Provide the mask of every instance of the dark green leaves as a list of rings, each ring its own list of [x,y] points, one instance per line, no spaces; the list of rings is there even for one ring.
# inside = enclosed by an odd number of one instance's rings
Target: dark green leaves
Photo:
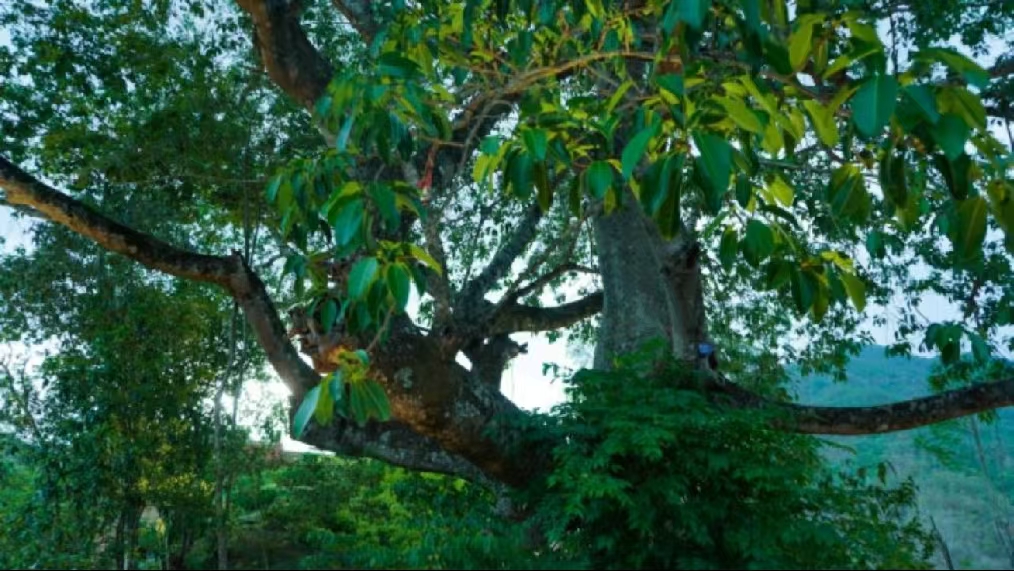
[[[743,246],[743,250],[744,256],[748,263],[756,267],[773,253],[775,248],[774,234],[770,227],[757,219],[753,219],[747,222],[745,240]]]
[[[410,276],[408,268],[403,263],[394,263],[387,267],[387,285],[395,300],[398,311],[404,311],[408,302],[410,290]]]
[[[532,155],[526,152],[517,152],[510,155],[508,160],[506,181],[513,192],[519,199],[526,200],[531,196],[533,185],[533,164]]]
[[[416,76],[420,74],[419,66],[415,62],[396,52],[386,52],[379,57],[378,62],[378,71],[382,75],[404,79],[408,79]]]
[[[625,180],[629,180],[635,168],[642,158],[651,139],[654,135],[656,130],[654,127],[645,127],[634,136],[623,150],[621,163],[622,167],[622,175]]]
[[[677,17],[679,21],[686,22],[692,29],[700,29],[703,25],[705,19],[711,7],[711,0],[674,0],[673,4],[678,5],[678,12]]]
[[[348,294],[351,299],[360,299],[366,294],[377,273],[379,264],[377,259],[372,257],[367,257],[359,260],[353,265],[348,277]]]
[[[942,116],[935,125],[931,126],[930,131],[935,142],[940,146],[948,160],[952,161],[958,158],[964,150],[965,144],[970,134],[969,126],[961,117],[949,113]]]
[[[339,246],[344,246],[359,232],[364,218],[364,204],[362,198],[357,197],[347,202],[339,211],[333,222],[333,226],[335,231],[335,238]]]
[[[852,100],[853,121],[860,134],[867,138],[872,138],[879,134],[888,123],[895,110],[898,87],[897,79],[893,76],[887,75],[874,75],[862,85]]]
[[[586,170],[584,174],[586,186],[591,195],[598,199],[604,199],[613,182],[614,171],[612,166],[607,161],[594,161]]]
[[[705,133],[695,133],[694,141],[701,155],[696,159],[695,166],[699,168],[703,179],[706,200],[709,210],[713,213],[717,211],[729,186],[732,162],[732,148],[727,140],[716,135]]]
[[[865,221],[869,214],[871,205],[870,198],[865,182],[859,169],[855,165],[847,164],[838,168],[833,174],[829,185],[827,199],[833,216],[860,222]]]

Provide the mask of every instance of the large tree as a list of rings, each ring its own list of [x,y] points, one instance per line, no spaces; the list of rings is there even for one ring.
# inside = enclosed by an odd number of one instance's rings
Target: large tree
[[[551,457],[537,449],[517,454],[511,420],[521,413],[499,390],[503,367],[522,350],[511,334],[580,329],[597,316],[595,368],[610,369],[616,357],[654,340],[701,377],[704,392],[743,407],[780,409],[780,428],[810,434],[866,434],[906,429],[1014,403],[1014,380],[993,379],[924,399],[863,408],[823,408],[787,403],[758,382],[791,333],[849,344],[860,340],[857,315],[870,300],[886,306],[895,294],[935,291],[962,303],[966,320],[943,324],[905,323],[905,335],[925,328],[927,344],[953,359],[965,337],[984,361],[1011,317],[1010,231],[1014,221],[1009,150],[988,131],[988,118],[1011,116],[1011,59],[985,68],[935,41],[963,31],[976,49],[1014,17],[1009,3],[940,5],[935,11],[907,2],[661,1],[417,2],[238,0],[233,7],[201,2],[62,1],[2,8],[13,45],[0,51],[2,140],[12,156],[0,157],[0,203],[67,227],[106,248],[178,278],[217,284],[236,300],[273,368],[293,393],[293,417],[302,440],[325,449],[380,458],[391,463],[521,486],[545,472]],[[245,254],[163,239],[101,207],[103,193],[171,193],[180,223],[207,223],[210,207],[223,227],[253,217],[270,228],[278,243]],[[278,255],[295,287],[268,288],[263,277]],[[936,284],[898,270],[899,261],[931,267]],[[405,313],[412,285],[426,295],[418,320]],[[287,328],[272,295],[296,302]],[[722,356],[735,354],[753,359],[722,374]],[[555,306],[539,304],[540,292],[562,291]],[[913,33],[920,22],[932,23],[932,33]],[[354,422],[329,422],[336,409]]]

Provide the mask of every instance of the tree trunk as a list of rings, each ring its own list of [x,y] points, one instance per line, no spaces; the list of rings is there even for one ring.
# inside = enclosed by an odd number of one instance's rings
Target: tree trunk
[[[708,340],[696,243],[684,235],[668,243],[661,237],[654,222],[645,215],[634,197],[627,193],[624,205],[610,214],[598,217],[595,222],[595,236],[604,295],[601,323],[594,363],[596,369],[611,369],[614,357],[642,348],[646,343],[657,341],[677,358],[692,361],[696,360],[699,344]]]

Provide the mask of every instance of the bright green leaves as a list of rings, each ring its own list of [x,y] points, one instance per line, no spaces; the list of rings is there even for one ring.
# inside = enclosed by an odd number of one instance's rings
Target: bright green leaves
[[[857,311],[861,312],[865,309],[866,303],[866,288],[865,283],[853,274],[842,271],[839,276],[849,297]]]
[[[853,116],[853,121],[860,134],[867,138],[872,138],[878,135],[888,123],[895,110],[898,88],[898,80],[892,75],[874,75],[865,81],[853,98],[851,104]]]
[[[839,138],[839,134],[833,111],[825,107],[818,102],[813,100],[805,100],[803,104],[809,115],[813,126],[820,141],[825,145],[832,148],[838,144]]]
[[[770,227],[761,221],[756,219],[752,219],[747,223],[743,248],[743,255],[747,262],[756,267],[773,253],[775,249],[775,236]]]
[[[336,413],[351,419],[361,426],[372,418],[382,422],[389,420],[391,416],[390,402],[383,388],[370,372],[368,355],[362,350],[351,351],[341,348],[335,355],[336,370],[323,378],[319,384],[307,391],[293,418],[293,438],[300,438],[304,433],[312,417],[318,425],[327,426]]]
[[[833,174],[827,190],[827,198],[832,214],[836,217],[862,223],[868,218],[871,207],[871,199],[861,172],[855,165],[847,164],[837,168]]]
[[[823,14],[808,14],[799,18],[796,31],[792,35],[789,42],[789,61],[793,70],[797,72],[802,70],[811,52],[814,27],[825,19]]]
[[[960,265],[967,265],[981,259],[981,251],[986,233],[986,219],[989,206],[986,200],[980,196],[974,196],[961,201],[958,205],[955,216],[949,225],[948,234],[953,244],[956,262]]]
[[[695,167],[701,175],[705,197],[705,203],[710,213],[717,213],[721,206],[725,194],[729,187],[732,163],[732,148],[728,141],[716,135],[708,133],[694,133],[694,142],[701,155],[695,160]]]

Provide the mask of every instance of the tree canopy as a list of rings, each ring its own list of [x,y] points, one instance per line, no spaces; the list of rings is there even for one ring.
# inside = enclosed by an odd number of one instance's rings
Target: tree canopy
[[[341,453],[374,457],[396,465],[524,489],[562,468],[556,450],[568,435],[530,421],[500,390],[503,368],[525,348],[510,336],[529,331],[595,344],[594,369],[609,372],[628,354],[655,346],[643,376],[661,375],[675,359],[682,373],[668,376],[674,389],[695,387],[715,409],[771,415],[767,425],[792,434],[871,434],[915,427],[1014,404],[1014,382],[999,356],[1012,348],[1014,203],[1009,122],[1014,118],[1014,60],[997,36],[1014,24],[1014,6],[1006,2],[710,0],[592,0],[417,2],[238,0],[233,4],[198,1],[61,0],[3,6],[0,19],[11,43],[0,47],[0,204],[56,224],[162,274],[217,286],[238,305],[271,366],[292,393],[292,429],[302,441]],[[906,354],[915,343],[936,351],[957,371],[938,396],[878,406],[837,408],[792,403],[781,384],[788,363],[837,372],[866,339],[864,319],[883,322],[886,308],[897,315],[895,353]],[[954,304],[961,315],[949,322],[923,319],[920,302],[932,296]],[[4,340],[29,340],[33,322],[4,327]],[[136,216],[130,205],[166,204],[160,216]],[[946,43],[957,36],[967,51]]]

